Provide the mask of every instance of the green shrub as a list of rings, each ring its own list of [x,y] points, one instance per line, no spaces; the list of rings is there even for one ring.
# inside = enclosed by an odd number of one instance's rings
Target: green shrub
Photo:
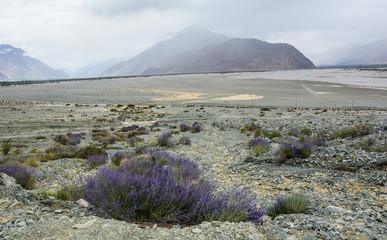
[[[376,139],[374,138],[370,137],[368,138],[358,142],[357,145],[357,147],[365,150],[370,151],[372,146],[373,146],[376,141]]]
[[[257,156],[260,156],[270,151],[270,147],[266,146],[257,146],[252,148],[253,153]]]
[[[303,128],[301,131],[301,134],[305,135],[303,136],[308,136],[308,137],[312,135],[312,133],[311,129],[307,128]]]
[[[10,143],[11,139],[7,139],[9,140],[3,141],[2,148],[2,152],[4,155],[8,155],[8,153],[9,153],[11,149],[11,145]]]
[[[95,155],[108,155],[106,151],[105,151],[101,148],[94,145],[88,145],[82,148],[77,151],[77,157],[81,158],[86,159],[90,156]]]
[[[269,207],[267,209],[267,215],[271,217],[273,219],[272,220],[277,216],[281,214],[297,214],[302,213],[307,214],[309,211],[307,207],[308,201],[307,197],[303,195],[299,194],[293,194],[291,195],[286,197],[278,195],[274,197],[274,199],[273,204]]]
[[[371,151],[376,152],[387,152],[387,144],[386,142],[383,146],[377,147],[372,149]]]
[[[357,124],[356,126],[343,129],[335,131],[332,135],[333,140],[334,139],[339,138],[355,138],[353,137],[368,135],[372,130],[372,126],[368,124]]]
[[[281,133],[280,132],[275,130],[275,131],[270,132],[268,131],[264,131],[263,134],[264,136],[270,139],[277,138],[277,137],[281,137]]]

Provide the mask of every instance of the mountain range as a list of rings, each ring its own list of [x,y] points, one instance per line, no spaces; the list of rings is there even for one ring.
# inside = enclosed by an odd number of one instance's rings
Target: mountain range
[[[271,43],[251,38],[231,38],[219,33],[213,33],[199,26],[195,25],[186,29],[172,38],[158,43],[126,61],[115,59],[84,67],[71,72],[71,77],[91,77],[148,75],[194,73],[227,72],[272,70],[310,69],[315,68],[314,62],[317,66],[346,66],[387,64],[387,39],[374,42],[364,45],[349,45],[335,48],[325,52],[308,56],[313,60],[314,64],[292,45],[285,43]],[[41,61],[31,57],[23,50],[7,44],[0,44],[0,80],[23,80],[60,79],[69,77],[65,72],[53,69]]]
[[[24,50],[12,46],[7,44],[0,44],[0,80],[28,80],[55,79],[59,79],[68,77],[67,74],[62,71],[55,70],[50,67],[39,60],[28,56]]]
[[[317,65],[322,66],[330,66],[339,65],[343,66],[366,65],[378,65],[387,64],[387,39],[376,41],[364,45],[354,44],[337,47],[329,50],[325,52],[313,55],[310,56]]]
[[[245,71],[274,70],[303,69],[315,68],[314,64],[293,46],[281,43],[277,44],[270,43],[254,39],[230,38],[221,34],[211,32],[198,26],[191,26],[178,35],[171,39],[159,43],[141,53],[127,61],[121,62],[112,66],[103,72],[101,76],[151,75],[156,74],[197,73],[220,72]]]

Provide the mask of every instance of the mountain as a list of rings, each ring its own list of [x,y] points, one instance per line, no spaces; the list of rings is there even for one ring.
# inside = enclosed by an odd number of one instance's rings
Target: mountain
[[[145,75],[160,74],[183,73],[227,72],[232,71],[251,71],[264,70],[314,68],[314,64],[295,48],[288,44],[274,44],[254,39],[245,39],[235,38],[231,39],[221,34],[213,33],[198,26],[194,26],[185,30],[180,34],[169,40],[161,42],[139,54],[128,61],[119,63],[107,69],[101,76]]]
[[[152,47],[139,54],[128,61],[118,63],[107,69],[101,76],[140,75],[146,70],[151,67],[158,67],[162,66],[165,60],[177,54],[196,49],[200,49],[207,46],[227,41],[229,38],[221,34],[212,33],[207,30],[196,25],[194,25],[186,29],[180,34],[169,40],[158,43]]]
[[[295,48],[291,45],[282,43],[274,44],[255,39],[239,39],[235,38],[219,44],[212,45],[196,51],[191,51],[176,55],[166,61],[163,67],[159,68],[151,67],[143,73],[147,74],[186,73],[222,72],[237,71],[277,70],[302,69],[314,68],[314,64]]]
[[[45,64],[39,60],[28,56],[24,50],[12,46],[7,44],[0,44],[0,72],[4,75],[9,79],[20,80],[26,80],[55,79],[66,78],[67,74],[62,71],[55,70]]]
[[[0,80],[9,80],[9,78],[7,76],[0,72]]]
[[[377,41],[364,45],[359,45],[353,44],[334,48],[322,53],[313,55],[311,56],[316,64],[321,66],[338,65],[368,65],[383,64],[387,64],[387,39]]]
[[[122,59],[118,59],[114,58],[116,59],[111,59],[106,61],[90,64],[75,70],[66,70],[66,71],[71,77],[76,78],[81,78],[98,77],[108,68],[113,65],[118,63],[118,62],[122,61]]]

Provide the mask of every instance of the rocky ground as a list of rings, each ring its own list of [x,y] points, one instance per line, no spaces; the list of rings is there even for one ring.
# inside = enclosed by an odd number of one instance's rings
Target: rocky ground
[[[154,147],[151,142],[163,133],[177,128],[182,123],[192,124],[197,121],[204,130],[198,133],[182,132],[172,135],[175,142],[182,136],[188,136],[192,142],[191,146],[177,145],[167,151],[186,156],[197,162],[209,177],[217,183],[220,191],[229,189],[233,185],[249,186],[257,195],[257,206],[269,206],[274,194],[286,195],[297,192],[308,196],[310,214],[278,215],[273,221],[267,218],[263,225],[256,226],[251,223],[206,222],[195,226],[163,225],[150,223],[130,223],[97,217],[96,209],[83,202],[62,201],[40,194],[41,190],[56,190],[64,182],[74,176],[95,173],[79,158],[66,158],[44,162],[34,167],[38,174],[38,182],[34,190],[25,190],[4,176],[0,176],[0,238],[7,239],[386,239],[387,232],[386,149],[387,111],[378,109],[333,109],[277,108],[263,109],[258,107],[250,108],[239,106],[158,106],[94,105],[24,102],[1,100],[0,105],[0,140],[11,139],[11,152],[9,156],[0,156],[2,161],[10,157],[22,161],[47,149],[56,144],[53,138],[56,134],[65,134],[69,132],[86,132],[85,138],[79,144],[83,146],[92,143],[103,146],[92,140],[91,132],[96,129],[104,129],[112,133],[126,126],[135,124],[148,128],[157,121],[160,125],[145,135],[141,135],[144,146]],[[305,159],[291,159],[280,163],[276,152],[283,141],[296,141],[299,137],[288,135],[289,131],[307,129],[325,140],[326,146],[317,147],[311,156]],[[259,157],[253,154],[246,144],[255,136],[252,132],[240,131],[245,126],[253,122],[267,132],[278,131],[282,136],[269,139],[271,150]],[[370,133],[352,138],[331,138],[334,131],[359,125],[366,124],[372,127]],[[111,157],[117,151],[134,149],[126,141],[104,146]],[[367,148],[363,143],[372,138],[372,145]]]

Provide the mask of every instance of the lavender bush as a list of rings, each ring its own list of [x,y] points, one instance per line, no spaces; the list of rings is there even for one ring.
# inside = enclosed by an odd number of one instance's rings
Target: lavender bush
[[[166,152],[159,151],[150,154],[148,158],[139,160],[133,159],[127,162],[119,169],[102,168],[95,175],[85,179],[78,193],[92,204],[106,216],[122,220],[140,222],[144,221],[149,222],[183,223],[190,224],[199,223],[203,221],[228,221],[232,222],[249,221],[259,224],[265,211],[256,208],[254,203],[255,195],[247,189],[234,189],[228,193],[215,195],[214,193],[215,187],[201,176],[201,172],[195,163],[186,158],[172,156]],[[168,161],[159,161],[160,157],[167,158]]]
[[[179,142],[180,144],[185,145],[191,145],[191,141],[189,137],[187,136],[182,136],[181,138],[180,136]]]
[[[85,163],[89,165],[92,168],[97,168],[99,166],[106,164],[106,163],[108,159],[107,155],[90,155],[85,161]]]
[[[190,131],[192,127],[189,125],[185,123],[184,123],[180,125],[180,130],[181,132],[185,132]]]
[[[62,134],[59,134],[53,137],[54,141],[55,141],[63,145],[76,145],[80,143],[82,139],[82,133],[67,133],[66,135]]]
[[[191,129],[192,134],[193,133],[196,133],[201,132],[201,126],[198,124],[194,124]]]
[[[301,158],[307,158],[312,154],[313,150],[314,144],[310,142],[304,142],[300,143],[294,142],[286,142],[281,144],[279,149],[277,153],[277,155],[281,161],[288,160],[286,159]]]
[[[167,132],[165,133],[164,133],[157,139],[157,143],[161,146],[166,147],[172,147],[173,143],[172,142],[172,134],[171,132]]]
[[[36,175],[35,171],[28,167],[26,167],[16,164],[7,164],[0,166],[0,172],[6,173],[7,175],[11,176],[16,179],[16,182],[22,186],[24,188],[30,190],[34,188],[36,183]]]
[[[134,157],[135,155],[135,154],[129,151],[125,151],[127,152],[117,152],[112,156],[111,160],[113,165],[118,166],[120,166],[121,161],[124,159],[130,159]]]
[[[127,139],[127,141],[129,145],[129,146],[133,147],[138,146],[139,143],[144,141],[145,140],[139,137],[131,137]]]
[[[288,135],[298,137],[300,135],[300,131],[298,129],[294,128],[290,130],[289,129]]]
[[[136,125],[132,125],[130,126],[122,127],[120,131],[123,132],[127,132],[132,131],[137,129],[139,127]]]
[[[270,151],[270,144],[267,140],[260,138],[253,138],[248,142],[248,146],[251,148],[255,155],[259,156]]]

